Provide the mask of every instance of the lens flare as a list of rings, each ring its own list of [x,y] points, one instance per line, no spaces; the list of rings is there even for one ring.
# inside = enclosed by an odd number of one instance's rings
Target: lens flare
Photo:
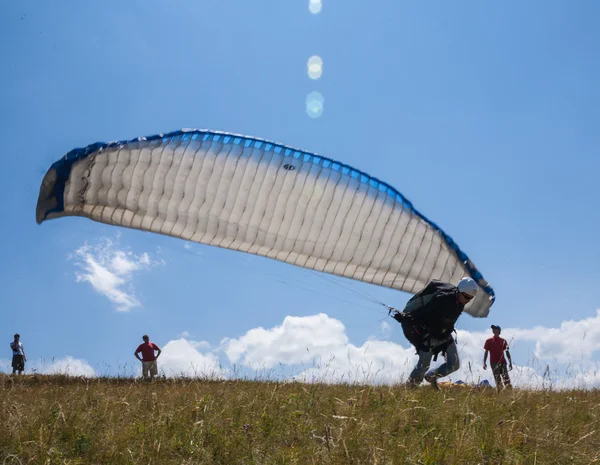
[[[306,99],[306,111],[309,117],[314,119],[318,118],[322,115],[323,111],[324,100],[322,95],[318,92],[311,92]]]
[[[320,13],[322,8],[322,4],[321,0],[309,0],[309,10],[312,14],[316,14]]]
[[[323,72],[323,60],[319,56],[315,55],[316,56],[312,56],[308,59],[307,66],[307,71],[310,78],[315,80],[320,78]]]

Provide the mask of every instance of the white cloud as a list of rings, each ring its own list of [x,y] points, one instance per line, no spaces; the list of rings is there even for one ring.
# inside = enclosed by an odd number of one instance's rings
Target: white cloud
[[[44,374],[60,374],[74,376],[95,377],[95,371],[85,360],[73,358],[72,356],[67,356],[64,358],[55,360],[48,366],[41,365],[36,372]]]
[[[533,366],[516,366],[511,375],[515,385],[527,386],[532,388],[552,386],[562,388],[578,386],[600,386],[600,366],[593,359],[594,353],[600,352],[600,309],[594,316],[577,321],[570,320],[562,322],[559,328],[553,328],[538,326],[530,329],[512,328],[503,328],[501,335],[509,341],[514,362],[520,359],[515,356],[515,350],[527,343],[534,344],[534,359],[528,362]],[[457,335],[462,365],[458,374],[463,379],[475,381],[491,377],[491,372],[482,370],[483,348],[484,341],[491,335],[489,331],[483,332],[468,332],[459,330]]]
[[[322,313],[318,315],[303,317],[286,316],[282,325],[270,329],[258,328],[252,329],[238,339],[224,339],[221,345],[232,363],[239,363],[253,369],[268,369],[281,365],[296,366],[311,366],[294,377],[297,379],[331,381],[365,381],[369,380],[377,382],[397,380],[407,375],[410,367],[411,355],[415,351],[387,341],[369,341],[359,347],[349,343],[343,323]]]
[[[86,360],[74,358],[70,355],[60,359],[54,359],[49,363],[44,360],[30,360],[26,362],[24,374],[30,374],[34,373],[41,374],[59,374],[71,376],[77,376],[92,377],[96,376],[95,371]],[[4,359],[0,359],[0,372],[4,372],[8,373],[12,372],[11,361]]]
[[[321,358],[315,362],[314,366],[303,371],[293,378],[305,381],[337,382],[387,384],[393,384],[405,382],[417,359],[413,348],[403,348],[401,345],[386,341],[369,341],[359,347],[351,344],[338,347],[333,355],[327,359]]]
[[[220,346],[232,363],[238,363],[250,369],[271,369],[277,367],[295,370],[292,378],[306,381],[394,383],[405,381],[416,361],[415,350],[405,341],[399,325],[382,325],[378,338],[371,338],[359,347],[349,342],[343,323],[324,314],[305,317],[286,316],[281,325],[268,329],[260,327],[251,329],[239,338],[224,338]],[[600,387],[600,364],[592,360],[592,355],[600,350],[600,310],[596,316],[579,321],[563,322],[560,328],[504,329],[502,336],[510,339],[513,347],[524,341],[535,343],[537,359],[532,367],[525,360],[515,359],[515,350],[511,351],[515,365],[510,374],[514,386],[533,389],[544,388],[562,389]],[[457,337],[461,366],[459,370],[449,376],[447,380],[477,383],[486,379],[494,384],[490,368],[483,370],[483,346],[486,339],[491,336],[491,331],[481,332],[471,332],[458,330]],[[395,331],[399,336],[401,344],[385,340]],[[434,367],[445,361],[441,355]],[[581,363],[577,365],[571,364],[576,357]]]
[[[162,349],[162,353],[158,359],[159,371],[169,377],[176,377],[180,376],[193,377],[206,377],[214,379],[221,379],[226,377],[227,371],[220,366],[219,359],[215,354],[210,352],[202,353],[199,349],[209,349],[210,345],[204,341],[200,342],[190,341],[184,338],[169,341]]]
[[[188,341],[195,349],[200,350],[208,350],[212,347],[211,346],[208,342],[204,341],[192,341],[190,340]]]
[[[567,376],[561,377],[556,381],[561,387],[568,388],[574,387],[580,389],[600,388],[600,363],[596,362],[593,365],[581,368],[569,367],[565,372]]]
[[[98,292],[106,297],[115,304],[118,311],[127,311],[142,305],[135,295],[132,282],[134,273],[141,270],[146,270],[164,262],[150,258],[149,254],[145,252],[139,255],[123,250],[110,239],[104,238],[97,244],[93,246],[86,244],[80,247],[70,256],[75,262],[77,269],[75,273],[77,282],[87,282]]]
[[[380,331],[386,336],[390,334],[391,330],[391,325],[385,321],[380,324]]]
[[[183,247],[188,254],[197,256],[201,256],[203,255],[202,251],[198,248],[198,244],[194,242],[184,242]]]
[[[328,356],[340,347],[348,346],[348,339],[345,333],[345,327],[341,322],[322,314],[305,317],[286,316],[282,325],[266,330],[261,327],[252,329],[239,339],[227,339],[222,340],[225,352],[233,363],[239,362],[252,368],[271,368],[281,363],[290,364],[307,363],[315,357]]]
[[[522,340],[536,342],[535,355],[540,359],[556,360],[565,363],[581,360],[589,359],[594,352],[600,351],[600,310],[596,310],[596,315],[579,321],[569,320],[562,322],[560,328],[548,328],[539,326],[532,329],[511,329],[516,341]]]

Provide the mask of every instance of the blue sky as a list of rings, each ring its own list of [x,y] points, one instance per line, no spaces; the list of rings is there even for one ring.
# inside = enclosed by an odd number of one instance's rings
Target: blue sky
[[[515,360],[524,365],[541,340],[552,335],[560,341],[548,359],[566,351],[563,338],[591,337],[592,350],[583,359],[592,364],[600,359],[599,283],[600,267],[598,188],[600,133],[600,35],[596,22],[600,7],[595,1],[428,2],[325,0],[320,14],[310,14],[307,1],[212,1],[51,2],[3,2],[0,6],[0,135],[3,145],[5,212],[0,237],[2,252],[2,316],[6,349],[14,331],[21,333],[30,359],[83,360],[97,372],[135,364],[132,353],[144,332],[161,345],[192,340],[186,348],[231,363],[222,339],[241,341],[253,328],[282,329],[285,316],[311,318],[326,313],[324,325],[342,322],[346,343],[361,347],[367,340],[384,340],[407,348],[398,325],[381,325],[384,312],[340,285],[400,307],[409,298],[407,294],[338,279],[333,282],[316,274],[273,261],[142,232],[111,227],[78,217],[36,224],[34,214],[40,182],[49,166],[69,150],[95,142],[130,138],[192,127],[234,132],[270,139],[341,160],[393,185],[458,242],[494,287],[498,298],[487,320],[461,316],[458,327],[480,339],[492,322],[514,330],[512,336],[540,326],[548,330],[525,338],[514,349]],[[119,289],[140,304],[124,311],[85,279],[86,262],[99,264],[120,255],[125,268],[104,268],[123,281]],[[321,117],[309,118],[304,105],[307,94],[317,91],[325,98]],[[313,54],[323,58],[323,76],[316,81],[307,77],[307,61]],[[569,333],[561,324],[568,319],[582,331]]]

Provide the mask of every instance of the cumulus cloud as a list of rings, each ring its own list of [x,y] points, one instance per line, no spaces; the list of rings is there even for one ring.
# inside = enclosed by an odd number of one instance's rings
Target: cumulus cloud
[[[314,357],[323,356],[327,357],[340,347],[348,346],[348,339],[345,333],[345,326],[340,322],[322,313],[317,315],[305,317],[286,316],[282,325],[270,329],[258,328],[252,329],[238,339],[225,338],[221,342],[228,357],[234,363],[238,362],[253,368],[271,368],[281,363],[290,364],[307,363]]]
[[[337,348],[335,353],[327,359],[321,357],[313,362],[313,366],[292,377],[298,380],[310,382],[337,382],[387,384],[397,384],[405,381],[417,360],[414,349],[402,347],[401,345],[386,341],[369,341],[360,346],[349,344]]]
[[[74,376],[92,377],[96,374],[94,369],[83,359],[77,359],[71,356],[67,356],[61,359],[54,360],[48,365],[40,365],[37,371],[38,373],[47,374],[60,374]]]
[[[369,337],[369,340],[387,340],[391,337],[393,333],[393,328],[388,322],[384,321],[380,323],[379,328],[379,332],[376,334]]]
[[[164,262],[151,258],[147,252],[138,255],[123,249],[111,239],[105,238],[95,245],[85,244],[74,251],[70,257],[74,262],[77,269],[75,273],[77,282],[87,282],[99,293],[105,296],[116,305],[116,311],[127,311],[142,305],[136,296],[133,287],[133,276],[136,272],[149,269]]]
[[[343,381],[366,381],[370,380],[375,382],[399,380],[407,375],[410,368],[409,362],[414,358],[414,350],[405,348],[400,345],[385,341],[371,340],[358,347],[350,343],[347,336],[342,322],[322,313],[317,315],[302,317],[287,316],[281,325],[270,329],[258,328],[252,329],[238,339],[224,339],[221,343],[224,351],[232,363],[238,363],[253,369],[267,369],[282,365],[307,367],[293,377],[300,380]]]
[[[560,328],[548,328],[539,326],[531,329],[511,329],[516,340],[530,341],[535,342],[535,355],[540,359],[554,359],[560,362],[571,362],[576,360],[589,359],[594,352],[600,351],[600,310],[596,310],[596,315],[579,321],[569,320],[562,322]]]
[[[96,373],[86,360],[82,359],[78,359],[71,356],[66,356],[59,359],[53,359],[49,362],[42,360],[31,360],[26,363],[24,373],[29,374],[33,373],[50,375],[53,374],[58,374],[72,376],[95,377]],[[4,359],[0,359],[0,371],[8,373],[12,372],[11,361]]]
[[[169,341],[162,349],[162,353],[159,359],[159,370],[168,377],[176,377],[180,376],[191,377],[199,377],[215,379],[222,379],[226,377],[228,372],[220,366],[219,358],[213,353],[209,351],[203,353],[202,350],[210,350],[210,346],[206,341],[197,342],[182,338]]]
[[[231,362],[253,369],[290,368],[296,371],[290,378],[311,382],[362,382],[391,384],[405,381],[417,360],[414,348],[407,343],[398,329],[401,344],[382,339],[389,339],[397,326],[381,325],[379,337],[372,337],[360,346],[350,343],[343,323],[324,314],[305,317],[287,316],[280,325],[267,329],[260,327],[252,329],[238,338],[224,338],[221,343],[221,348]],[[560,389],[600,387],[600,364],[592,360],[592,355],[600,350],[599,334],[600,324],[600,311],[596,316],[578,321],[563,322],[560,328],[504,329],[502,335],[510,340],[514,348],[520,342],[531,342],[535,344],[536,359],[529,365],[512,351],[514,367],[510,374],[514,386],[533,389],[546,388]],[[473,332],[458,330],[457,337],[461,366],[458,371],[449,376],[449,380],[476,383],[486,379],[493,384],[493,376],[489,367],[485,371],[482,366],[484,341],[491,336],[491,331]],[[441,355],[433,366],[443,363]],[[581,362],[575,365],[572,358],[576,358]]]
[[[503,328],[502,336],[508,339],[512,347],[516,347],[524,343],[529,342],[535,345],[534,355],[538,360],[553,361],[561,363],[569,363],[590,359],[595,352],[600,352],[600,310],[597,310],[595,315],[578,321],[570,320],[562,322],[559,328],[555,328],[539,326],[530,329],[516,328]],[[490,336],[489,331],[483,332],[471,332],[459,331],[458,334],[465,344],[465,350],[471,353],[482,347],[484,340]]]
[[[514,360],[521,361],[519,356],[515,359],[514,354],[527,343],[533,344],[534,349],[532,359],[528,361],[529,365],[516,365],[511,374],[512,384],[537,388],[552,386],[560,388],[600,386],[600,366],[593,358],[595,354],[600,353],[600,309],[595,315],[578,321],[570,320],[562,322],[559,328],[537,326],[531,329],[515,328],[503,328],[501,335],[509,341]],[[469,332],[460,330],[457,332],[460,355],[463,361],[459,375],[464,379],[474,381],[492,377],[490,371],[482,370],[482,348],[485,341],[490,336],[490,332]]]

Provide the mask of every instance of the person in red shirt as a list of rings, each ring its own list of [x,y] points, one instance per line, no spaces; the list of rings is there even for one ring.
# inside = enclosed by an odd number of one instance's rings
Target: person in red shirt
[[[157,374],[157,359],[161,353],[161,349],[154,343],[149,341],[149,335],[143,335],[143,343],[139,345],[134,353],[135,357],[142,362],[142,374],[144,379],[148,379],[149,375],[151,382]],[[137,354],[142,353],[142,358]],[[155,355],[155,351],[159,352]]]
[[[497,388],[499,391],[504,385],[504,388],[512,388],[511,383],[507,368],[507,362],[504,356],[505,351],[509,362],[509,368],[511,371],[513,367],[508,344],[506,340],[500,337],[501,329],[498,325],[491,325],[494,336],[485,341],[484,348],[484,355],[483,366],[484,370],[487,369],[487,365],[488,351],[490,355],[490,366],[492,369]]]

